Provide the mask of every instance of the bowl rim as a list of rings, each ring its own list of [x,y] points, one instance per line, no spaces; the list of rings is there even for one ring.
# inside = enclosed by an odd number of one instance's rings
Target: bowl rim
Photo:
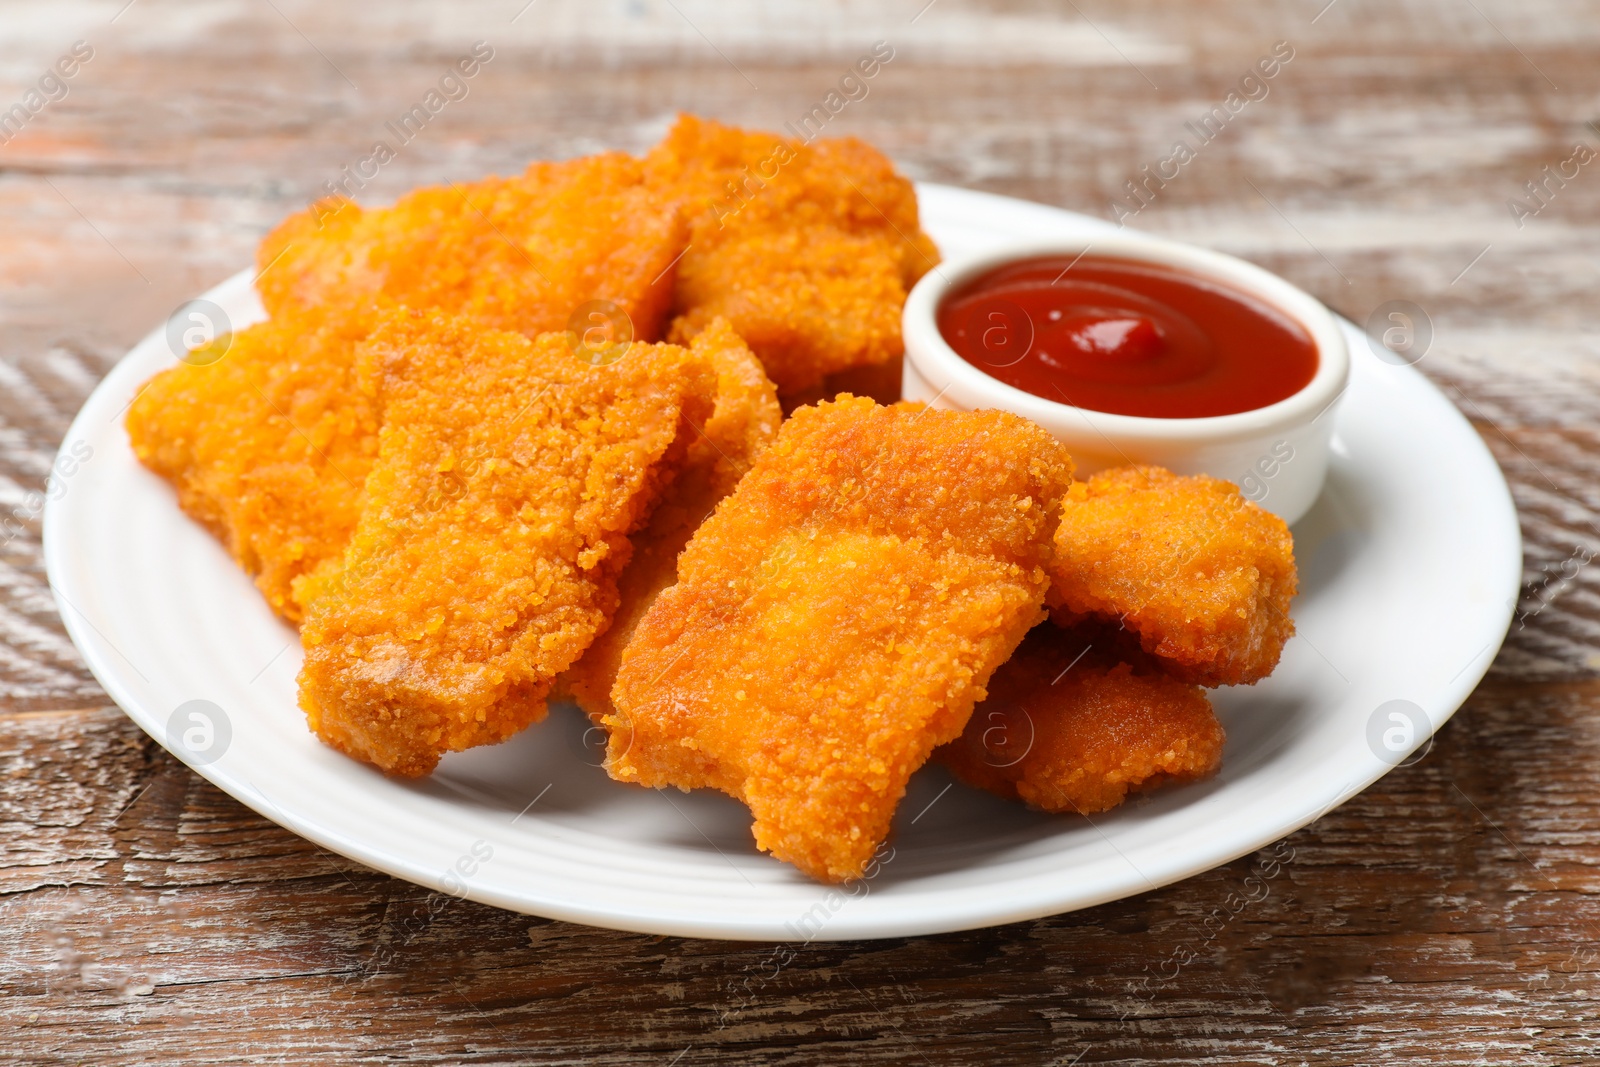
[[[1099,435],[1149,443],[1224,443],[1304,426],[1316,421],[1339,399],[1348,383],[1350,359],[1346,341],[1332,313],[1321,301],[1264,268],[1227,254],[1165,238],[1127,232],[1017,241],[935,266],[917,282],[908,296],[902,315],[906,357],[922,377],[944,393],[959,386],[964,399],[984,400],[972,406],[1002,408],[1048,426],[1076,418]],[[952,292],[982,274],[1015,261],[1043,257],[1092,255],[1178,268],[1256,297],[1300,324],[1310,335],[1318,353],[1318,367],[1311,380],[1296,393],[1264,407],[1224,415],[1189,418],[1167,418],[1110,413],[1043,398],[992,377],[957,354],[938,330],[937,309]]]

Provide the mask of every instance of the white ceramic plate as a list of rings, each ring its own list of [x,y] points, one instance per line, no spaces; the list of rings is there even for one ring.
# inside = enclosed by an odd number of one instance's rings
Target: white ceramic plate
[[[1081,908],[1155,888],[1225,863],[1294,831],[1374,781],[1453,713],[1486,670],[1508,627],[1520,580],[1520,530],[1502,474],[1468,422],[1416,370],[1379,360],[1348,323],[1354,365],[1349,392],[1339,409],[1330,481],[1320,502],[1294,529],[1303,582],[1294,610],[1299,630],[1275,675],[1259,685],[1214,695],[1228,738],[1222,774],[1205,784],[1162,792],[1096,819],[1042,816],[957,784],[936,767],[918,773],[896,819],[892,855],[871,880],[834,892],[754,850],[744,807],[720,794],[648,791],[611,782],[599,767],[599,745],[576,709],[565,707],[505,745],[448,756],[429,781],[394,781],[317,743],[295,705],[300,646],[214,540],[180,513],[168,485],[136,464],[121,424],[122,413],[148,376],[174,361],[161,329],[145,339],[102,381],[71,426],[62,455],[93,454],[58,482],[45,516],[44,543],[50,579],[67,628],[106,691],[141,727],[219,787],[268,818],[340,854],[427,887],[525,913],[648,933],[761,940],[875,938],[976,928]],[[1080,233],[1106,223],[1035,204],[929,184],[919,190],[927,229],[949,255],[978,251],[998,241]],[[206,294],[240,326],[262,315],[247,271]],[[168,727],[180,707],[197,699],[214,705],[212,735],[185,711],[173,738]],[[177,740],[184,733],[214,759],[203,762]],[[1392,714],[1413,708],[1415,737]]]

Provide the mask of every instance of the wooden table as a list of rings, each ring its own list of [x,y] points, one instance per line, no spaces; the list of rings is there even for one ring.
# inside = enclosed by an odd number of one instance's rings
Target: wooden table
[[[1559,568],[1600,548],[1600,373],[1591,309],[1600,278],[1600,160],[1559,170],[1580,143],[1599,150],[1600,14],[1592,2],[1286,0],[1005,3],[999,15],[958,0],[763,5],[657,0],[602,5],[544,0],[442,5],[400,0],[359,9],[301,0],[88,1],[65,10],[11,0],[0,4],[0,108],[19,100],[80,39],[93,53],[0,153],[0,509],[21,527],[0,551],[0,1060],[24,1063],[839,1063],[850,1057],[900,1063],[1578,1064],[1599,1053],[1600,929],[1600,598],[1595,569]],[[916,175],[1110,216],[1124,186],[1283,40],[1294,56],[1131,224],[1240,254],[1284,274],[1358,321],[1391,299],[1422,307],[1434,333],[1421,367],[1467,411],[1512,480],[1528,547],[1524,613],[1489,675],[1430,752],[1288,840],[1269,893],[1209,936],[1202,922],[1271,850],[1162,890],[1075,914],[966,934],[809,947],[739,1013],[733,987],[770,947],[612,933],[455,902],[434,914],[424,889],[355,867],[256,816],[185,769],[111,706],[66,639],[46,587],[33,499],[70,418],[100,375],[182,300],[246,265],[262,232],[368,153],[373,141],[479,39],[494,59],[360,194],[377,203],[415,185],[520,169],[527,159],[648,145],[680,107],[769,128],[800,117],[879,39],[895,58],[832,127],[872,139]],[[1168,982],[1139,983],[1187,947],[1195,957]]]

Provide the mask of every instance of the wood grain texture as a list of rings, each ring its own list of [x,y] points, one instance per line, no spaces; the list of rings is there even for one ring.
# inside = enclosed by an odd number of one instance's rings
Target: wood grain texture
[[[0,1061],[23,1063],[840,1063],[1583,1064],[1600,1054],[1600,578],[1562,563],[1600,550],[1600,352],[1590,308],[1600,277],[1600,159],[1584,167],[1519,226],[1507,204],[1581,143],[1600,151],[1600,4],[1585,2],[1079,0],[1077,4],[903,0],[749,5],[678,0],[334,6],[298,0],[112,1],[45,5],[0,1],[0,109],[10,107],[80,38],[95,49],[67,90],[0,149],[0,519],[0,763]],[[1280,40],[1295,58],[1131,223],[1240,254],[1291,278],[1359,322],[1387,300],[1424,308],[1434,339],[1420,365],[1470,416],[1509,474],[1528,553],[1522,615],[1487,679],[1419,764],[1396,772],[1279,847],[1163,890],[1068,916],[951,936],[811,946],[773,976],[764,946],[619,934],[523,917],[440,896],[360,868],[265,822],[187,771],[110,706],[65,637],[43,577],[36,497],[75,409],[116,359],[181,301],[247,264],[262,232],[341,173],[477,39],[497,50],[479,78],[360,193],[378,203],[415,184],[519,170],[528,159],[648,145],[681,107],[764,127],[799,117],[878,39],[895,46],[895,60],[829,127],[873,139],[913,174],[1110,216],[1119,193]],[[1266,894],[1222,922],[1216,910],[1254,876]]]

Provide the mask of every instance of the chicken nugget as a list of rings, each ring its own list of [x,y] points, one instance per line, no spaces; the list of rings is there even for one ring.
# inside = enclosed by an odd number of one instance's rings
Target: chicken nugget
[[[756,354],[783,396],[818,388],[829,374],[892,360],[903,351],[899,322],[907,291],[939,258],[934,244],[920,229],[915,191],[880,152],[854,138],[805,141],[739,129],[685,115],[645,160],[653,183],[667,197],[680,199],[690,216],[690,241],[677,270],[671,340],[691,337],[716,317],[727,318]]]
[[[218,339],[183,362],[154,376],[134,399],[124,423],[139,461],[175,485],[181,508],[220,538],[241,567],[252,576],[273,610],[292,623],[301,617],[292,589],[304,574],[336,562],[357,520],[361,488],[377,452],[379,411],[374,399],[355,389],[356,347],[371,329],[372,315],[365,309],[316,309],[290,312]]]
[[[419,190],[388,209],[364,210],[346,201],[324,202],[287,220],[261,244],[259,288],[273,318],[236,334],[219,359],[196,358],[155,376],[130,409],[126,424],[140,461],[175,484],[182,508],[221,538],[282,618],[298,623],[305,606],[295,587],[305,574],[336,561],[355,524],[358,497],[376,451],[380,404],[353,389],[354,352],[381,308],[396,300],[469,312],[488,325],[528,333],[565,329],[574,310],[590,299],[613,301],[618,310],[600,309],[609,326],[643,339],[658,337],[671,285],[671,261],[681,252],[684,229],[677,213],[643,185],[640,162],[614,154],[556,164],[534,164],[523,177]]]
[[[654,341],[660,336],[673,282],[672,267],[684,246],[687,231],[676,207],[645,185],[642,162],[619,152],[555,163],[535,162],[522,176],[416,189],[388,208],[364,209],[345,199],[325,200],[287,219],[261,243],[258,253],[258,288],[269,313],[322,304],[357,304],[374,297],[420,309],[436,309],[473,315],[488,327],[535,335],[567,328],[573,311],[590,300],[610,301],[631,323],[633,338]]]
[[[753,813],[756,845],[825,882],[858,877],[885,836],[908,779],[937,745],[957,737],[991,674],[1043,613],[1051,539],[1072,461],[1057,442],[1032,423],[1004,412],[948,412],[847,397],[798,411],[694,536],[678,561],[678,582],[660,594],[632,633],[612,693],[607,768],[614,778],[647,786],[714,787],[744,801]]]
[[[1208,777],[1219,768],[1225,735],[1203,690],[1160,673],[1142,673],[1096,646],[1086,646],[1077,635],[1046,624],[1035,629],[989,682],[989,697],[975,708],[960,739],[938,749],[937,758],[965,783],[1048,812],[1096,813],[1118,806],[1130,792],[1142,792],[1166,783],[1185,783]]]
[[[1232,483],[1204,476],[1181,477],[1156,466],[1109,469],[1073,486],[1063,504],[1061,522],[1055,536],[1057,556],[1053,569],[1052,608],[1058,620],[1069,624],[1087,614],[1119,620],[1138,635],[1145,651],[1160,658],[1174,677],[1203,686],[1251,684],[1271,674],[1294,627],[1287,611],[1298,584],[1291,535],[1282,519],[1246,500]]]
[[[677,557],[718,501],[730,493],[754,460],[776,438],[781,414],[773,385],[749,349],[722,319],[694,338],[690,355],[708,360],[717,378],[713,412],[689,447],[682,469],[656,508],[647,527],[633,536],[634,553],[618,581],[619,605],[609,625],[574,666],[557,681],[556,695],[572,698],[595,721],[614,711],[610,698],[623,651],[636,626],[659,593],[675,582]]]
[[[627,536],[640,527],[711,408],[717,382],[708,363],[675,346],[634,343],[615,362],[592,364],[572,334],[547,334],[533,342],[516,333],[487,331],[473,318],[407,311],[383,321],[358,354],[359,389],[382,398],[384,413],[377,458],[367,478],[360,517],[338,569],[307,582],[300,700],[312,729],[332,746],[398,775],[429,774],[443,753],[504,739],[543,715],[551,681],[578,659],[617,607],[616,578],[632,550]]]

